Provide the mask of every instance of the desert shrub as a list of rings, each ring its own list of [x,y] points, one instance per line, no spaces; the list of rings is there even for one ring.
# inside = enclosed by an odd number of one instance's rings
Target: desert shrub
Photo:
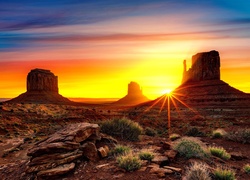
[[[227,168],[217,167],[214,172],[215,179],[220,180],[233,180],[237,179],[235,177],[235,172],[232,170]]]
[[[111,151],[110,153],[113,155],[117,156],[118,155],[123,155],[128,154],[131,150],[131,148],[127,146],[120,145],[116,145]]]
[[[227,160],[231,158],[231,155],[228,153],[226,151],[223,147],[209,147],[209,150],[211,154],[222,159]]]
[[[137,123],[130,120],[126,118],[118,118],[111,120],[101,123],[101,130],[102,132],[112,136],[122,137],[120,138],[128,140],[132,141],[136,141],[139,140],[139,136],[142,132],[143,130],[141,126]]]
[[[211,177],[209,175],[209,170],[207,165],[203,163],[199,163],[195,162],[196,163],[191,164],[191,166],[187,169],[185,177],[186,180],[211,180]]]
[[[188,130],[188,131],[184,134],[188,136],[199,137],[204,136],[204,133],[200,131],[197,127],[193,127],[189,129]]]
[[[169,137],[171,141],[173,141],[180,138],[180,135],[175,133],[174,133],[169,136]]]
[[[250,129],[248,128],[246,129],[241,129],[237,131],[235,131],[228,133],[227,137],[226,135],[227,139],[237,142],[239,142],[244,144],[246,143],[250,144]]]
[[[197,139],[192,138],[188,138],[184,137],[185,138],[182,138],[174,145],[174,149],[179,152],[180,155],[183,156],[188,159],[193,157],[204,158],[209,156],[207,150],[202,143],[202,142]]]
[[[217,129],[212,132],[212,137],[215,138],[221,138],[225,136],[227,134],[225,130],[221,129]]]
[[[147,127],[145,129],[145,134],[149,136],[155,136],[157,134],[157,130],[156,132],[153,128]]]
[[[119,167],[125,169],[127,171],[134,171],[138,169],[140,169],[141,165],[141,160],[136,156],[130,153],[131,154],[121,155],[123,156],[118,156],[116,160],[117,160],[118,164]]]
[[[250,174],[250,164],[246,164],[243,168],[246,173],[249,174]]]
[[[139,153],[139,158],[142,160],[152,161],[153,157],[154,159],[154,154],[151,152],[145,151],[143,151]]]

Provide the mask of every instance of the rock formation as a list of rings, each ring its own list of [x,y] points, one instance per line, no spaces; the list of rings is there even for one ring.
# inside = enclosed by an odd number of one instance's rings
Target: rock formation
[[[134,105],[145,102],[149,100],[146,96],[143,95],[142,90],[140,87],[141,86],[137,83],[132,81],[128,85],[128,92],[126,96],[120,99],[116,102],[113,104],[120,105]]]
[[[188,71],[186,66],[186,62],[184,59],[183,66],[183,75],[182,84],[178,87],[171,93],[175,96],[172,96],[179,99],[175,101],[179,106],[184,107],[188,106],[191,107],[196,107],[200,108],[204,107],[221,106],[219,107],[226,106],[235,107],[239,105],[243,106],[247,105],[248,107],[250,103],[250,95],[230,86],[230,85],[221,80],[220,79],[220,57],[218,52],[213,50],[214,51],[198,53],[192,57],[192,66]],[[160,107],[165,98],[161,97],[147,104],[150,105],[158,103]]]
[[[27,90],[26,92],[11,100],[6,102],[15,103],[45,103],[60,104],[71,103],[71,101],[66,98],[62,96],[58,93],[59,89],[58,88],[58,77],[53,74],[50,70],[38,69],[33,69],[28,73],[27,78]]]
[[[34,91],[42,91],[53,92],[58,93],[58,77],[53,74],[50,70],[38,69],[33,69],[28,73],[27,80],[27,92]]]
[[[183,63],[184,65],[183,78],[182,83],[190,82],[194,82],[206,80],[220,80],[220,57],[218,52],[213,50],[214,51],[199,53],[195,54],[197,55],[192,56],[192,66],[187,72],[186,67],[186,61],[185,59]]]
[[[45,139],[38,142],[28,151],[27,155],[31,157],[26,169],[26,173],[30,173],[35,174],[40,178],[46,178],[56,176],[64,174],[74,169],[76,164],[76,161],[85,158],[91,161],[96,161],[107,156],[110,148],[114,147],[117,142],[116,140],[110,137],[104,135],[99,133],[99,127],[97,124],[83,123],[79,123],[77,124],[72,124],[59,131]]]

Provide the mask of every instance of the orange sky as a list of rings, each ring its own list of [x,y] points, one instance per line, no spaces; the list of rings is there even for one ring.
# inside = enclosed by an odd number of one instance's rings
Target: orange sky
[[[146,1],[141,4],[130,1],[122,1],[116,4],[100,3],[96,6],[92,1],[87,4],[82,3],[75,5],[65,4],[70,12],[58,11],[54,14],[48,14],[49,18],[42,13],[34,15],[33,6],[37,6],[36,10],[44,12],[44,8],[53,11],[62,8],[52,3],[46,6],[49,1],[44,1],[44,6],[35,3],[26,7],[18,1],[11,7],[23,16],[6,13],[6,19],[11,18],[10,22],[0,23],[0,97],[7,98],[13,98],[26,91],[26,77],[29,71],[34,68],[42,68],[50,70],[59,77],[59,93],[67,97],[114,98],[121,98],[127,94],[127,84],[131,81],[139,82],[145,95],[151,99],[159,97],[167,89],[174,89],[181,83],[183,67],[183,60],[186,59],[190,68],[192,55],[201,52],[215,50],[219,51],[221,59],[221,79],[233,86],[245,92],[250,92],[250,83],[249,79],[250,69],[250,42],[249,11],[244,9],[245,5],[239,7],[223,1],[195,2],[190,6],[183,1],[176,3],[168,1]],[[8,12],[9,4],[3,7]],[[28,11],[19,11],[21,6]],[[34,16],[40,16],[36,19],[30,20]],[[91,6],[91,11],[84,8]],[[78,12],[77,17],[74,13]]]

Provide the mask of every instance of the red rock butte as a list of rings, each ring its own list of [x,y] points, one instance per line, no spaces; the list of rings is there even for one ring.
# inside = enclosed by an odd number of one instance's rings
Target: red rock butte
[[[113,104],[120,105],[134,105],[139,104],[150,100],[145,96],[143,94],[142,89],[141,89],[139,84],[135,82],[134,83],[133,81],[128,84],[128,91],[126,96],[120,99],[116,102]]]
[[[250,102],[250,94],[241,91],[231,86],[225,82],[220,79],[220,65],[221,67],[219,52],[214,50],[208,52],[198,53],[192,57],[192,66],[187,70],[186,64],[186,60],[184,60],[183,65],[183,73],[182,84],[173,91],[172,94],[187,105],[191,107],[203,107],[216,106],[220,107],[223,106],[240,107],[249,106]],[[148,103],[149,106],[157,102],[160,106],[163,100],[159,100],[161,97],[153,101]],[[181,105],[180,101],[176,101],[180,105]]]
[[[32,103],[53,104],[66,104],[71,103],[71,101],[59,94],[58,83],[58,77],[53,74],[50,70],[38,69],[38,68],[30,71],[27,76],[27,81],[26,85],[28,90],[24,93],[15,98],[8,101],[6,102],[13,103]]]

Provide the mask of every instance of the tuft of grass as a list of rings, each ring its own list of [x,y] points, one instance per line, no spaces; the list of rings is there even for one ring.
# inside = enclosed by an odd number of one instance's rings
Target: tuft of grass
[[[245,173],[250,174],[250,164],[246,164],[243,168],[244,172],[247,172]]]
[[[174,133],[169,136],[169,137],[171,141],[174,141],[180,138],[180,136],[181,135]]]
[[[148,127],[146,127],[145,130],[145,134],[149,136],[154,136],[152,137],[156,136],[157,132],[157,131],[152,128]]]
[[[191,166],[187,169],[185,177],[186,180],[211,180],[211,177],[209,175],[209,170],[207,165],[203,163],[194,162]]]
[[[228,133],[226,137],[227,137],[227,139],[237,142],[239,142],[245,144],[250,144],[250,128],[246,128],[248,129],[240,129],[237,131],[235,131]]]
[[[110,153],[113,155],[117,156],[120,155],[124,155],[130,153],[131,149],[130,147],[121,145],[116,145],[111,151]]]
[[[214,146],[212,147],[213,146],[209,147],[209,150],[211,154],[215,156],[225,160],[229,160],[231,157],[232,156],[228,153],[226,151],[223,147],[216,147]]]
[[[194,157],[200,158],[204,158],[209,157],[209,155],[206,148],[204,146],[201,141],[197,140],[199,139],[191,138],[184,137],[179,140],[178,141],[174,146],[174,150],[178,151],[179,154],[184,157],[188,159]]]
[[[143,151],[139,153],[139,158],[142,160],[152,161],[153,157],[154,159],[154,154],[151,152],[145,151]]]
[[[133,171],[137,170],[141,168],[141,164],[142,164],[141,160],[136,156],[131,153],[129,154],[128,154],[117,157],[117,160],[116,158],[119,167],[124,169],[129,172],[132,171]]]
[[[126,140],[135,141],[139,140],[139,135],[141,135],[143,131],[143,129],[138,123],[131,121],[131,120],[124,117],[125,118],[118,118],[103,122],[100,126],[102,132],[112,136],[116,136]]]
[[[217,167],[214,172],[215,179],[218,180],[233,180],[237,179],[235,177],[235,172],[232,170],[227,168]]]
[[[225,136],[227,134],[225,130],[221,129],[217,129],[212,132],[212,137],[215,138],[221,138]]]

